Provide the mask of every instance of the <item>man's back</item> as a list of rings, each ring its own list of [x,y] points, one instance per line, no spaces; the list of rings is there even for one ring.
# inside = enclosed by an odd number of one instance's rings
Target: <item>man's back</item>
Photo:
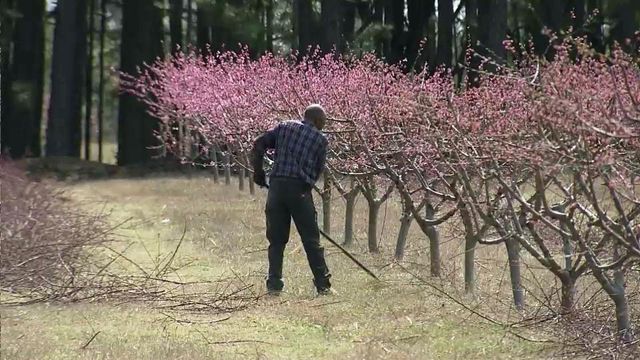
[[[311,124],[299,121],[285,121],[278,125],[267,138],[273,136],[273,144],[265,144],[268,149],[270,145],[275,149],[274,165],[271,173],[271,177],[284,177],[299,178],[308,184],[313,185],[318,179],[324,167],[326,154],[327,141],[324,135]]]

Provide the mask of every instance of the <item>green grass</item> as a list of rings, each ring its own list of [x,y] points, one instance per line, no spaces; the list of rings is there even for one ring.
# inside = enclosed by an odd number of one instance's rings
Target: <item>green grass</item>
[[[333,297],[315,297],[306,258],[295,230],[286,252],[285,269],[286,292],[280,298],[262,298],[249,308],[229,315],[211,314],[173,314],[194,324],[172,322],[160,311],[141,303],[86,303],[69,305],[51,304],[2,308],[2,359],[13,359],[336,359],[539,359],[546,354],[540,344],[521,340],[499,327],[480,320],[389,263],[397,229],[398,205],[392,202],[381,215],[382,253],[377,255],[366,254],[366,214],[364,201],[360,198],[356,220],[358,241],[351,250],[385,280],[384,284],[375,283],[327,243],[327,257],[333,276],[332,281],[339,294]],[[266,264],[266,242],[264,238],[263,193],[253,196],[238,191],[235,186],[218,185],[204,177],[93,181],[68,186],[72,196],[88,209],[100,209],[106,203],[112,210],[113,223],[132,217],[117,233],[115,248],[126,249],[127,257],[148,268],[174,249],[186,223],[187,233],[175,264],[190,264],[173,275],[184,280],[212,280],[234,276],[253,286],[256,293],[265,292],[263,280]],[[478,284],[494,293],[508,293],[502,262],[496,260],[497,248],[479,251],[478,263],[485,268],[490,267],[496,272],[489,274],[482,269]],[[445,279],[436,282],[456,295],[461,285],[461,242],[444,239]],[[415,225],[410,235],[406,266],[426,278],[428,273],[428,255],[424,238]],[[467,301],[482,311],[504,319],[509,311],[509,305],[488,302],[481,295]],[[343,204],[336,198],[332,232],[340,240]],[[120,271],[135,271],[132,266],[119,262]],[[196,322],[222,320],[208,325]],[[83,348],[96,332],[95,339]]]

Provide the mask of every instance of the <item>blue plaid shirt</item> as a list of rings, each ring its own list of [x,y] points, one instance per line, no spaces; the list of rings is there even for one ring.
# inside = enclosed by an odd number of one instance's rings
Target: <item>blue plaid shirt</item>
[[[254,142],[254,159],[260,160],[253,166],[262,166],[262,159],[266,150],[275,149],[274,162],[270,177],[287,177],[300,179],[312,186],[319,178],[325,166],[327,147],[328,142],[325,136],[312,124],[305,121],[292,120],[282,122],[272,129],[266,132]]]

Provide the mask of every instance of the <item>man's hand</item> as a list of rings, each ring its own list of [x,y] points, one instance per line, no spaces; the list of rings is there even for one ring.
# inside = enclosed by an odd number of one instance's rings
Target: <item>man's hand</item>
[[[267,187],[266,178],[264,170],[260,169],[258,171],[258,169],[254,171],[253,178],[254,183],[261,187]]]

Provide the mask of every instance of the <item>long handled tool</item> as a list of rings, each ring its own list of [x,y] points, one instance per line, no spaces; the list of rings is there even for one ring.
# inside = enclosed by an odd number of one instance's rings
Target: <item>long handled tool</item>
[[[359,261],[350,253],[323,231],[320,229],[318,229],[321,235],[322,235],[331,243],[335,246],[342,251],[342,253],[348,257],[350,259],[369,275],[375,279],[379,281],[381,280],[369,269],[365,266]]]

